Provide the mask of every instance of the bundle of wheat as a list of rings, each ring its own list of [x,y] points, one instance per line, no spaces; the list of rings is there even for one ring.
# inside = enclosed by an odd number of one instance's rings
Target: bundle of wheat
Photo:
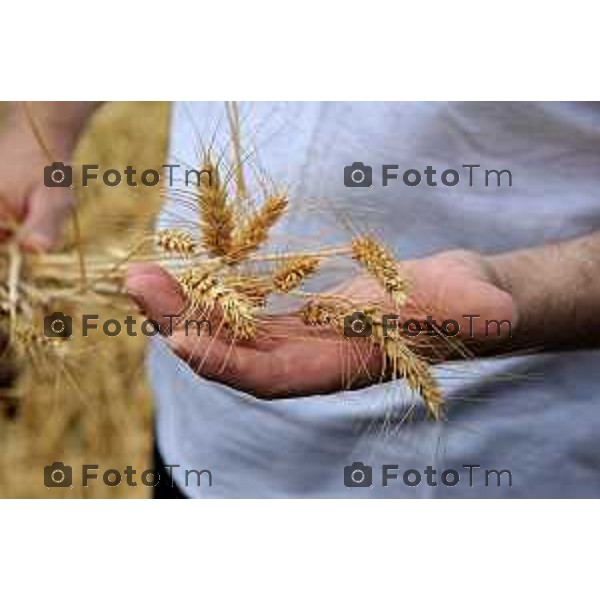
[[[357,305],[348,298],[336,298],[303,290],[304,283],[333,258],[344,257],[377,281],[395,308],[402,310],[411,294],[410,282],[403,275],[394,256],[372,236],[359,236],[349,239],[347,246],[323,249],[311,252],[261,254],[274,226],[284,218],[289,205],[285,194],[268,193],[256,207],[243,211],[236,199],[246,194],[242,164],[226,165],[223,160],[217,161],[210,151],[204,151],[201,159],[203,177],[191,197],[196,206],[199,220],[192,231],[171,227],[154,233],[154,249],[149,254],[146,243],[150,234],[146,234],[127,252],[112,256],[108,251],[96,256],[82,256],[82,251],[29,258],[25,267],[16,245],[10,244],[3,255],[6,284],[0,287],[0,307],[9,324],[8,328],[17,347],[23,353],[28,353],[33,346],[47,352],[64,352],[59,341],[51,342],[32,330],[33,315],[53,310],[57,304],[66,302],[83,307],[89,302],[118,303],[124,299],[124,276],[127,265],[137,261],[156,260],[172,273],[188,301],[188,311],[216,312],[234,344],[237,340],[251,340],[257,335],[259,318],[266,314],[269,296],[276,294],[287,294],[310,299],[301,312],[306,326],[330,326],[344,339],[343,316],[359,310],[374,319],[373,344],[383,356],[382,379],[403,378],[411,389],[422,397],[429,417],[437,420],[443,416],[443,400],[427,359],[401,335],[384,335],[381,325],[382,307]],[[255,266],[262,263],[268,267],[257,276]],[[235,177],[223,178],[223,172],[234,173]]]
[[[70,465],[103,464],[122,469],[131,464],[140,470],[151,468],[152,398],[144,370],[145,337],[121,335],[110,339],[99,330],[82,339],[77,332],[81,312],[121,319],[135,313],[120,288],[129,245],[145,236],[147,244],[140,254],[151,256],[152,236],[145,235],[161,207],[159,188],[145,186],[112,188],[94,184],[77,190],[81,238],[78,242],[71,222],[65,227],[64,252],[39,256],[25,253],[17,261],[7,239],[0,250],[0,306],[5,333],[17,339],[8,347],[0,340],[0,497],[27,498],[50,497],[147,497],[146,486],[45,488],[40,476],[45,466],[59,459]],[[142,165],[158,169],[165,163],[170,106],[163,102],[111,102],[99,109],[80,139],[72,164]],[[62,338],[48,339],[44,334],[44,317],[58,310],[73,316],[74,337],[68,341]],[[16,274],[13,298],[16,326],[12,328],[8,302],[9,270]],[[83,248],[87,280],[83,286],[77,248]],[[31,104],[34,117],[40,114],[37,104]],[[45,131],[43,120],[38,117],[40,130]],[[0,116],[4,107],[0,102]]]

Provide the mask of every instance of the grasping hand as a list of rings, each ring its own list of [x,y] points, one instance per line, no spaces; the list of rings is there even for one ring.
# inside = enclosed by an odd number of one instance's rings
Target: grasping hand
[[[29,104],[30,114],[34,116],[39,129],[48,145],[49,157],[34,135],[31,123],[26,117],[24,103],[11,103],[6,126],[0,131],[0,240],[16,234],[22,248],[30,250],[50,250],[56,248],[60,241],[61,232],[74,204],[73,190],[68,187],[55,187],[47,188],[44,184],[44,167],[55,161],[69,163],[79,134],[88,117],[98,104],[91,102],[42,102]]]

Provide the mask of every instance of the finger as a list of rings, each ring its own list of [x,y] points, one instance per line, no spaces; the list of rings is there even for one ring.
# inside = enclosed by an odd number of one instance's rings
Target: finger
[[[55,249],[59,244],[65,224],[73,209],[75,200],[72,188],[48,188],[42,187],[35,190],[29,199],[27,211],[19,237],[21,245],[28,250],[40,250],[45,251]]]
[[[179,284],[170,274],[157,264],[145,263],[130,266],[127,273],[126,282],[126,288],[129,295],[140,308],[143,313],[159,323],[161,330],[165,327],[169,327],[171,321],[168,315],[181,315],[185,309],[186,302]]]
[[[187,362],[194,371],[205,378],[215,380],[246,392],[261,395],[262,382],[269,380],[263,372],[264,362],[259,359],[263,354],[254,347],[237,345],[228,336],[220,335],[219,324],[215,327],[197,327],[192,317],[184,323],[179,321],[179,327],[171,331],[170,321],[165,315],[183,315],[187,305],[180,286],[172,276],[155,263],[130,266],[127,274],[126,285],[128,293],[146,315],[159,323],[162,332],[166,334],[164,338],[175,354]]]
[[[216,381],[259,397],[263,395],[265,383],[269,379],[263,375],[264,360],[260,360],[261,353],[250,347],[237,345],[231,340],[221,337],[217,334],[211,336],[205,330],[198,334],[191,329],[188,334],[180,329],[166,339],[173,352],[188,363],[195,372],[205,378]]]
[[[170,315],[182,316],[186,309],[186,302],[179,284],[171,275],[158,265],[152,264],[132,265],[128,271],[126,281],[127,292],[146,316],[158,322],[162,333],[168,337],[167,341],[174,351],[196,369],[213,375],[221,368],[227,349],[220,340],[212,343],[212,328],[196,327],[194,322],[188,320],[188,325],[175,321],[180,326],[172,332]],[[216,347],[209,357],[207,351],[212,344]]]

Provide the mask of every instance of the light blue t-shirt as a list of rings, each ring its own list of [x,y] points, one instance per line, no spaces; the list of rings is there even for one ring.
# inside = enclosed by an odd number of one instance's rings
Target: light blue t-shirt
[[[194,497],[600,497],[600,351],[583,351],[442,364],[436,370],[448,407],[448,422],[432,424],[419,418],[401,422],[407,406],[420,402],[401,380],[356,391],[267,402],[199,377],[157,340],[151,345],[149,367],[157,405],[157,442],[162,455],[185,494]],[[269,178],[288,190],[291,209],[274,233],[272,244],[276,249],[309,249],[346,243],[350,226],[375,233],[404,260],[454,248],[495,254],[581,235],[600,229],[600,105],[582,103],[240,103],[240,117],[252,193],[261,196],[258,182]],[[174,104],[169,161],[193,168],[199,164],[199,148],[209,145],[229,157],[229,133],[224,103]],[[195,221],[181,194],[172,194],[159,221],[162,228]],[[373,167],[373,187],[346,188],[343,168],[358,161]],[[404,184],[401,175],[410,168],[422,171],[430,164],[436,171],[437,186]],[[343,264],[313,281],[313,289],[326,289],[348,275]],[[382,164],[398,164],[398,179],[381,186]],[[186,483],[185,470],[210,469],[212,486],[191,476]],[[441,184],[441,173],[449,168],[457,171],[461,180],[454,186]],[[499,187],[493,172],[485,186],[485,169],[511,171],[512,186],[504,173]],[[469,170],[461,165],[473,165],[473,185],[469,186]]]

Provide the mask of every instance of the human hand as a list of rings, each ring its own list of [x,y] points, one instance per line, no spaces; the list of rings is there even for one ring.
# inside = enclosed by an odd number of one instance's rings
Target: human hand
[[[0,240],[14,235],[24,249],[33,250],[52,250],[58,245],[64,224],[74,205],[74,194],[70,187],[46,187],[44,183],[44,167],[54,162],[69,163],[80,133],[92,114],[102,102],[37,102],[33,103],[13,102],[8,104],[8,114],[4,128],[0,132]]]
[[[269,399],[329,393],[352,387],[361,387],[380,380],[382,357],[377,347],[364,338],[341,338],[339,332],[327,328],[307,326],[297,314],[263,317],[255,340],[235,343],[216,326],[212,338],[203,330],[186,335],[182,327],[174,327],[173,334],[165,339],[171,348],[201,376],[221,382],[263,399]],[[515,310],[511,297],[498,287],[493,274],[484,258],[465,252],[447,252],[423,259],[401,263],[402,270],[413,282],[413,296],[401,318],[415,318],[422,320],[429,313],[439,322],[452,318],[462,323],[464,314],[480,314],[482,319],[515,320]],[[137,265],[130,268],[127,281],[128,291],[147,316],[168,327],[164,315],[184,313],[186,303],[178,284],[170,275],[156,265]],[[331,293],[347,297],[355,304],[380,304],[387,301],[378,284],[372,278],[359,276]],[[474,321],[473,334],[476,339],[483,339],[485,332],[482,325]],[[213,322],[216,315],[207,316]]]
[[[0,133],[0,239],[6,239],[14,235],[23,249],[48,251],[57,247],[63,227],[74,205],[74,191],[68,187],[59,187],[47,188],[43,183],[44,166],[50,163],[32,133],[25,125],[10,126]],[[57,153],[53,160],[69,163],[73,148],[71,136],[53,136],[52,151]]]

